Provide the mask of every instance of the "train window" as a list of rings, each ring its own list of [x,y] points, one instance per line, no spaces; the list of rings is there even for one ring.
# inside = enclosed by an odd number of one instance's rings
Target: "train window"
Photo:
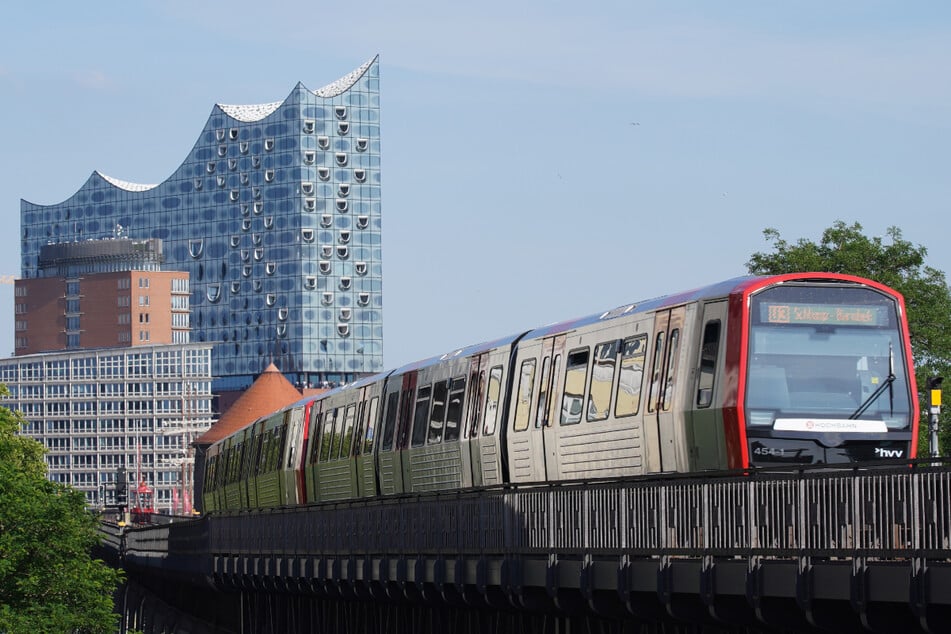
[[[237,446],[236,451],[235,476],[235,481],[240,481],[245,477],[243,472],[246,456],[250,451],[249,444],[250,446],[250,441],[243,441]]]
[[[415,387],[411,387],[402,389],[396,443],[397,449],[405,449],[408,445],[408,439],[411,429],[413,418],[414,397],[416,392]],[[422,414],[424,419],[426,414]]]
[[[204,490],[211,490],[214,479],[215,472],[216,456],[211,456],[208,460],[205,475]]]
[[[281,428],[280,426],[271,428],[271,433],[269,434],[271,438],[267,451],[267,459],[264,465],[264,471],[269,473],[277,467],[278,460],[277,460],[281,447]]]
[[[212,488],[217,489],[224,485],[225,477],[225,468],[226,464],[223,459],[225,458],[220,449],[218,453],[215,457],[215,464],[212,482]]]
[[[262,456],[260,461],[261,467],[260,472],[265,473],[270,471],[272,466],[272,461],[275,451],[277,443],[277,430],[273,428],[269,430],[261,429],[264,436],[262,448]]]
[[[289,439],[293,438],[293,434],[285,434],[285,440],[289,441],[290,446],[287,452],[288,460],[285,468],[290,469],[294,467],[298,447],[297,443]],[[287,412],[284,424],[285,426],[285,430],[289,430],[294,423],[293,422],[295,416],[294,411],[301,411],[299,409]],[[300,439],[303,433],[298,433],[297,438]]]
[[[543,426],[547,423],[546,418],[547,406],[551,380],[550,375],[551,357],[546,356],[543,360],[542,365],[541,378],[539,388],[539,396],[536,410],[535,427],[538,428]]]
[[[458,441],[460,425],[462,419],[464,395],[465,393],[466,379],[464,376],[455,378],[452,382],[449,397],[449,401],[446,418],[446,424],[444,433],[446,442]]]
[[[213,472],[211,476],[211,485],[210,489],[217,489],[223,486],[223,457],[219,450],[218,456],[215,456]]]
[[[701,348],[697,388],[696,404],[698,408],[706,408],[710,406],[713,399],[715,374],[717,362],[721,324],[719,320],[708,322],[705,326]]]
[[[230,450],[223,453],[219,453],[218,462],[218,466],[216,469],[216,486],[223,487],[230,482],[230,474],[229,470],[230,466],[230,459],[231,453]]]
[[[325,413],[321,437],[319,461],[322,463],[327,461],[331,455],[331,451],[334,438],[333,428],[337,412],[337,409],[333,409]]]
[[[243,479],[247,478],[250,472],[250,464],[252,464],[254,459],[256,438],[249,432],[246,437],[247,439],[243,444],[242,453],[240,454],[239,479]]]
[[[365,420],[364,416],[367,405],[367,402],[361,400],[357,405],[357,411],[353,433],[354,442],[352,455],[356,456],[360,454],[362,449],[362,443],[365,431]]]
[[[219,479],[223,485],[231,482],[231,475],[233,448],[229,445],[220,455],[221,464],[220,471],[221,473]]]
[[[320,431],[322,427],[322,414],[316,411],[317,407],[313,406],[315,411],[313,418],[314,423],[312,429],[311,438],[309,439],[310,445],[310,450],[309,463],[312,464],[316,463],[319,455],[319,445]]]
[[[530,415],[536,365],[536,359],[528,359],[523,362],[520,369],[518,395],[516,403],[515,417],[513,427],[514,431],[523,431],[528,428]]]
[[[228,482],[237,482],[241,475],[241,456],[244,452],[244,447],[243,443],[232,445],[228,452]]]
[[[380,449],[388,451],[392,450],[398,410],[399,396],[399,392],[394,391],[388,394],[386,398],[386,406],[384,412],[384,423],[382,444]]]
[[[227,455],[219,451],[216,461],[214,480],[214,488],[222,488],[227,481],[227,463],[226,461]]]
[[[565,382],[564,386],[561,415],[560,420],[561,424],[575,424],[580,422],[583,407],[589,355],[589,348],[571,351],[567,356]]]
[[[245,462],[245,466],[244,477],[257,474],[259,470],[259,464],[261,453],[261,449],[263,441],[263,430],[258,430],[253,437],[249,454]]]
[[[426,440],[426,443],[431,445],[441,441],[443,429],[446,423],[446,403],[449,393],[449,381],[440,381],[433,386],[433,409],[432,413],[429,417],[429,435]]]
[[[225,460],[225,473],[224,477],[226,485],[233,482],[235,477],[234,471],[235,455],[235,447],[232,443],[226,451]]]
[[[648,412],[654,412],[659,400],[660,383],[663,368],[665,332],[658,332],[656,339],[652,364],[652,375],[648,398]]]
[[[432,394],[432,410],[429,423],[429,431],[427,439],[427,444],[433,444],[441,442],[445,423],[446,406],[448,398],[449,381],[439,381],[434,384]]]
[[[600,343],[595,348],[593,364],[589,387],[589,397],[586,417],[586,421],[595,421],[607,419],[610,411],[611,389],[613,384],[619,345],[619,339],[608,342]]]
[[[339,453],[343,435],[341,428],[345,418],[343,408],[337,408],[335,411],[335,420],[333,426],[332,437],[332,441],[330,444],[330,460],[335,460]]]
[[[265,473],[270,471],[272,456],[273,455],[276,443],[276,430],[272,429],[267,431],[261,430],[264,434],[262,445],[262,450],[260,462],[260,473]]]
[[[499,409],[499,403],[501,396],[503,370],[501,365],[492,368],[489,374],[489,379],[486,397],[485,414],[483,433],[485,435],[490,435],[494,434],[496,426]]]
[[[559,404],[557,394],[552,394],[552,398],[549,398],[549,410],[547,413],[547,421],[552,421],[556,420],[557,411]],[[551,383],[555,386],[555,382],[560,375],[560,368],[562,360],[562,354],[561,353],[555,355],[552,366],[552,370],[551,374],[552,378]]]
[[[214,482],[215,488],[223,487],[227,482],[227,478],[228,474],[227,469],[228,465],[227,460],[228,454],[219,450],[216,462],[215,475]]]
[[[424,444],[426,439],[427,423],[427,417],[429,413],[429,404],[432,390],[431,386],[419,387],[416,403],[415,415],[413,421],[411,441],[412,447],[418,447]]]
[[[680,329],[675,329],[671,331],[668,343],[668,350],[667,365],[665,373],[665,382],[663,390],[661,394],[661,408],[665,411],[669,411],[673,400],[673,394],[675,386],[676,373],[678,368]]]
[[[228,475],[227,469],[228,465],[227,460],[229,454],[219,451],[216,462],[217,464],[215,471],[215,488],[222,487],[227,483]]]
[[[206,466],[204,476],[204,489],[209,490],[213,481],[215,461],[215,456],[210,456],[206,458]]]
[[[621,355],[619,377],[615,401],[615,417],[621,417],[635,415],[639,410],[641,389],[646,353],[647,334],[637,336],[624,339],[621,345]]]
[[[283,425],[279,425],[273,430],[274,440],[271,454],[269,471],[273,471],[279,468],[281,460],[282,451],[284,442],[284,429]]]
[[[253,473],[258,474],[266,472],[272,438],[270,430],[261,429],[256,441],[257,454],[255,459]]]
[[[362,454],[371,454],[376,430],[376,419],[379,400],[379,397],[373,397],[369,406],[365,425],[366,431],[363,443]]]
[[[242,475],[242,467],[246,448],[246,444],[242,441],[237,444],[234,449],[234,460],[232,474],[232,482],[236,482],[240,480]]]
[[[463,433],[463,437],[467,437],[474,438],[478,436],[481,407],[485,386],[485,370],[471,373],[469,385],[469,398],[467,428]]]
[[[356,405],[354,404],[347,407],[341,434],[340,451],[339,458],[345,458],[349,457],[353,442],[353,429],[356,416]]]
[[[229,451],[228,483],[236,482],[239,478],[240,474],[240,458],[243,448],[241,443],[233,444]]]

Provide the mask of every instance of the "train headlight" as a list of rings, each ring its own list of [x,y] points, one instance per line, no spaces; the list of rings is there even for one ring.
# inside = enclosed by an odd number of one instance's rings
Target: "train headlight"
[[[750,410],[748,413],[748,422],[749,426],[770,426],[773,424],[775,417],[775,412],[768,410]]]

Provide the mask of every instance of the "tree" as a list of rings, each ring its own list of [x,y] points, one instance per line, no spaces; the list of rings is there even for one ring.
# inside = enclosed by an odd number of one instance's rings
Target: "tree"
[[[85,507],[85,498],[81,492],[47,480],[43,446],[33,439],[16,435],[24,419],[6,407],[0,407],[0,632],[115,632],[118,616],[113,613],[113,596],[122,575],[89,554],[97,539],[97,521]],[[0,396],[8,394],[7,387],[0,385]]]
[[[751,274],[774,274],[803,271],[832,272],[856,275],[872,279],[895,289],[905,297],[910,337],[916,368],[916,380],[923,410],[921,432],[919,440],[919,455],[928,455],[927,413],[931,395],[926,393],[927,378],[934,376],[951,377],[951,294],[943,272],[925,265],[926,248],[903,239],[899,227],[889,227],[886,240],[866,237],[859,223],[848,224],[838,219],[832,227],[825,229],[819,244],[803,238],[792,245],[782,238],[777,230],[768,227],[763,233],[765,238],[774,247],[771,253],[755,252],[746,265]],[[943,411],[940,426],[942,432],[940,436],[941,455],[948,455],[951,450],[951,412]]]

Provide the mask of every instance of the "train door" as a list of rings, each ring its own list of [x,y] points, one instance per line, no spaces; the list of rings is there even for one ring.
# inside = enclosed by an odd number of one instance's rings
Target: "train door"
[[[282,458],[281,475],[284,494],[282,502],[285,506],[304,502],[298,477],[302,464],[302,444],[304,435],[303,431],[304,421],[304,406],[299,406],[285,412],[284,437],[284,454]]]
[[[559,392],[562,384],[559,380],[565,344],[565,334],[543,339],[540,372],[538,387],[538,393],[532,424],[529,430],[533,460],[533,480],[545,480],[557,478],[557,432],[558,404],[562,402]],[[580,401],[576,407],[582,407]]]
[[[470,359],[468,371],[468,382],[465,417],[465,422],[460,439],[462,452],[467,453],[469,457],[468,461],[471,469],[471,480],[472,486],[483,486],[481,443],[480,428],[482,406],[485,396],[485,385],[489,353],[484,353]]]
[[[400,410],[394,470],[394,480],[397,492],[401,493],[410,491],[411,483],[408,478],[410,463],[410,454],[415,417],[417,395],[418,371],[410,371],[403,376]],[[427,391],[426,399],[428,405],[429,395]]]
[[[379,384],[375,384],[365,388],[361,408],[359,428],[355,438],[355,457],[357,472],[357,497],[371,497],[378,494],[378,486],[376,475],[373,449],[377,439],[378,412],[381,398],[378,394]]]
[[[725,345],[725,339],[728,304],[725,299],[703,305],[697,365],[696,391],[688,398],[686,407],[690,414],[689,432],[688,436],[692,463],[689,470],[724,469],[728,467],[726,440],[723,419],[723,355],[721,351]]]
[[[506,376],[504,368],[509,359],[510,351],[506,350],[501,354],[490,354],[483,367],[485,374],[484,400],[480,400],[479,413],[473,423],[479,428],[472,432],[480,434],[479,449],[480,454],[482,485],[499,484],[508,480],[510,462],[506,456],[506,424],[508,408],[503,403],[509,399],[505,396],[511,386],[505,384],[512,379]]]
[[[379,472],[381,491],[385,493],[401,493],[405,492],[403,474],[403,460],[408,459],[404,454],[410,443],[410,435],[413,421],[414,403],[417,380],[417,371],[410,371],[402,376],[398,400],[398,408],[396,413],[395,428],[392,450],[379,453]]]
[[[676,421],[674,403],[675,394],[679,386],[679,360],[685,317],[685,307],[680,307],[656,312],[652,340],[653,351],[651,356],[650,377],[647,412],[645,416],[645,432],[648,442],[648,471],[678,471],[676,439],[683,436],[675,429]]]
[[[309,415],[304,422],[308,429],[308,439],[305,450],[305,486],[304,497],[309,502],[315,502],[319,500],[319,484],[317,474],[317,460],[318,462],[322,419],[322,412],[325,402],[324,400],[314,401],[310,408]]]
[[[402,387],[402,377],[395,377],[387,380],[383,396],[383,407],[380,439],[374,450],[374,457],[376,465],[376,477],[380,494],[391,494],[396,493],[393,476],[393,465],[398,451],[396,440],[400,409],[400,402]]]

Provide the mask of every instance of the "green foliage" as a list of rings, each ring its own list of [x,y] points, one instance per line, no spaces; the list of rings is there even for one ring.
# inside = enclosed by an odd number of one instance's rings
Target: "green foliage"
[[[903,239],[899,228],[893,226],[887,230],[887,239],[866,237],[859,223],[847,224],[839,220],[823,232],[821,240],[817,243],[803,238],[790,245],[775,229],[769,228],[763,231],[766,241],[772,244],[773,252],[755,252],[746,265],[751,274],[776,274],[792,272],[832,272],[856,275],[872,279],[898,290],[905,298],[909,324],[909,333],[916,365],[916,378],[922,405],[922,423],[918,455],[928,455],[927,435],[928,407],[931,397],[926,393],[926,378],[933,376],[945,376],[951,381],[951,294],[944,273],[924,264],[928,249]],[[951,450],[951,406],[942,412],[940,442],[942,455],[948,455]]]
[[[0,406],[0,632],[111,632],[116,630],[117,617],[113,612],[113,595],[121,574],[89,555],[97,539],[96,520],[85,508],[83,493],[47,480],[42,446],[32,439],[16,435],[22,421],[19,415]],[[0,393],[6,393],[6,386],[0,386]]]

